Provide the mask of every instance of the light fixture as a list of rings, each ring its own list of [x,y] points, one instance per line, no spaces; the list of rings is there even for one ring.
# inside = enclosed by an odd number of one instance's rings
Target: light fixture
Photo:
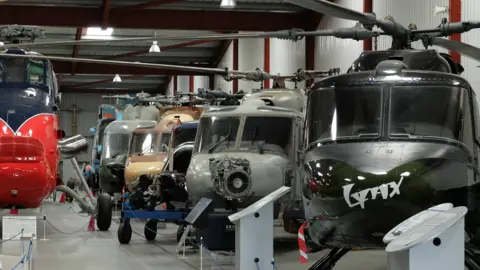
[[[220,6],[221,8],[228,9],[235,8],[236,4],[236,1],[234,0],[222,0]]]
[[[116,74],[113,80],[113,82],[121,82],[122,81],[120,76],[118,75],[120,74]]]
[[[159,48],[158,43],[157,41],[153,41],[151,46],[149,50],[149,53],[160,53],[161,51],[160,46]]]
[[[5,44],[4,43],[0,41],[0,47],[3,47]]]
[[[108,40],[113,38],[112,35],[114,30],[113,29],[113,28],[102,29],[99,27],[89,27],[88,29],[87,27],[86,35],[81,38],[84,39],[93,39]]]

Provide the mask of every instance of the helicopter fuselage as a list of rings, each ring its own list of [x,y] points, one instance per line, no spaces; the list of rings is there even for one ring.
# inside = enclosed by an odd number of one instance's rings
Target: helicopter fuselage
[[[243,97],[242,102],[249,100],[256,99],[264,101],[266,105],[292,109],[293,109],[303,113],[306,101],[306,96],[303,89],[297,89],[276,88],[272,89],[266,89],[252,90],[252,92],[247,94]]]
[[[449,202],[457,206],[467,206],[469,210],[466,219],[466,229],[470,236],[475,234],[479,225],[479,180],[477,168],[479,151],[478,137],[478,110],[475,95],[467,81],[453,74],[403,69],[401,63],[386,63],[375,70],[341,75],[328,78],[314,84],[313,89],[309,94],[306,116],[304,167],[306,173],[303,183],[303,200],[306,218],[309,222],[309,234],[316,243],[331,247],[384,247],[382,239],[387,232],[399,223],[422,210],[437,204]]]
[[[284,185],[292,185],[295,180],[298,166],[296,157],[302,125],[302,114],[294,110],[283,108],[266,106],[263,101],[255,101],[253,105],[248,102],[237,107],[230,107],[210,108],[202,114],[196,137],[193,154],[187,171],[186,178],[188,191],[193,204],[199,201],[202,197],[211,198],[215,208],[235,211],[248,206]]]
[[[0,207],[37,208],[45,198],[49,196],[59,182],[58,168],[59,155],[57,144],[61,132],[58,125],[58,109],[55,104],[57,92],[55,76],[48,61],[17,61],[9,59],[0,59],[2,66],[2,72],[0,72],[0,87],[1,91],[0,106],[0,173],[2,180],[0,191]],[[6,53],[21,54],[30,54],[20,50],[7,50]]]

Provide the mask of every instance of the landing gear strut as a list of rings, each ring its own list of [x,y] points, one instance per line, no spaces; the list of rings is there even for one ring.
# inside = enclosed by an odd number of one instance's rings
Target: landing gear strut
[[[329,253],[324,256],[308,269],[309,270],[332,270],[336,263],[346,254],[352,249],[348,248],[333,248]]]

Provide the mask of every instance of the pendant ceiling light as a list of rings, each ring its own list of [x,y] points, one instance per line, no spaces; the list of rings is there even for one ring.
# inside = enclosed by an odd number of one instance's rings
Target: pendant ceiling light
[[[153,42],[149,50],[150,53],[160,53],[161,51],[160,47],[158,45],[157,41],[153,41]]]
[[[121,82],[122,81],[120,76],[118,75],[120,74],[116,74],[114,78],[113,77],[113,82]]]
[[[220,6],[222,8],[226,9],[230,9],[235,8],[236,4],[236,1],[234,0],[222,0]]]

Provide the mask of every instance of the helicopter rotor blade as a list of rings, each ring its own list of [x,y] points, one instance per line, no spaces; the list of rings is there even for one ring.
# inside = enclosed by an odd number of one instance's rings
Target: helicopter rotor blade
[[[100,40],[90,39],[66,41],[44,42],[16,44],[5,44],[0,47],[5,49],[21,47],[24,48],[61,46],[70,45],[103,44],[127,42],[149,42],[159,40],[225,40],[263,38],[275,38],[291,40],[295,41],[307,36],[333,36],[339,38],[348,38],[360,40],[378,36],[378,34],[361,27],[353,27],[351,28],[342,28],[329,30],[304,31],[301,29],[294,29],[260,33],[219,34],[203,35],[175,36],[135,37],[137,38],[122,38],[107,40]]]
[[[119,61],[111,60],[92,59],[50,56],[27,54],[12,54],[0,53],[0,57],[13,58],[23,58],[41,60],[52,60],[68,62],[76,62],[94,64],[105,64],[136,67],[141,67],[163,69],[168,69],[180,71],[187,71],[203,73],[212,74],[227,75],[228,72],[224,69],[216,68],[209,68],[177,65],[136,62]]]
[[[356,11],[342,6],[328,1],[322,0],[283,0],[289,3],[295,5],[320,13],[344,19],[356,21],[361,23],[366,26],[373,26],[377,21],[375,14],[367,14]]]
[[[103,95],[102,98],[105,99],[109,99],[113,98],[124,99],[133,100],[134,98],[134,97],[127,95]]]
[[[435,37],[430,39],[430,45],[434,45],[453,51],[455,51],[463,55],[472,59],[480,62],[480,48],[475,47],[471,45],[461,42],[453,40],[451,40],[443,38],[437,38]]]
[[[442,24],[435,28],[416,30],[410,31],[414,34],[433,34],[430,36],[441,37],[446,37],[455,34],[459,34],[467,32],[471,30],[480,28],[480,21],[466,21],[464,22],[450,22]]]

